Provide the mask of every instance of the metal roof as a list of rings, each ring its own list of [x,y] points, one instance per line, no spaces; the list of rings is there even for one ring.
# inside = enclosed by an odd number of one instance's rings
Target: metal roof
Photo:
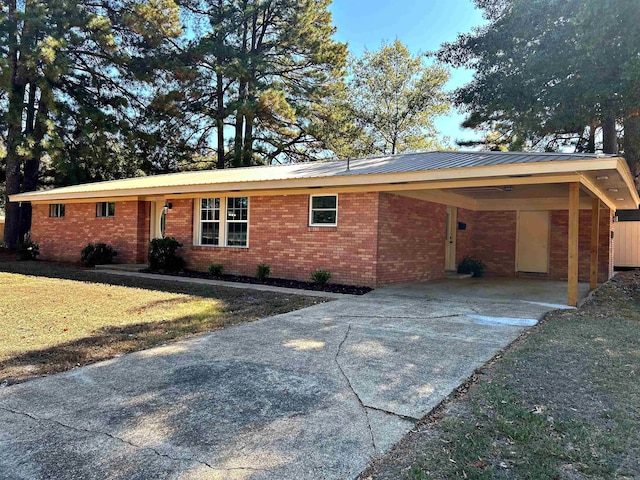
[[[106,192],[155,188],[175,188],[174,192],[182,192],[180,187],[184,187],[187,193],[189,186],[289,180],[381,174],[425,172],[449,169],[583,160],[592,160],[616,157],[612,155],[504,152],[456,151],[435,151],[437,152],[414,153],[349,160],[349,170],[347,170],[347,161],[325,161],[269,166],[185,172],[91,183],[15,195],[11,197],[20,200],[21,195],[43,199],[74,194],[84,194]]]

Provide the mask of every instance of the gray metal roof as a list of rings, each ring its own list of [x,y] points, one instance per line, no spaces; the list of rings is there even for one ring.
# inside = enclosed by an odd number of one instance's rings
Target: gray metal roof
[[[609,155],[503,152],[450,151],[403,154],[350,160],[350,170],[346,169],[347,161],[326,161],[270,166],[183,172],[77,185],[15,195],[11,198],[37,197],[41,199],[80,194],[99,194],[103,192],[130,191],[153,188],[165,188],[175,192],[189,191],[189,186],[231,184],[250,182],[282,181],[312,178],[322,178],[379,174],[421,172],[458,168],[538,163],[578,160],[594,160],[616,156]]]

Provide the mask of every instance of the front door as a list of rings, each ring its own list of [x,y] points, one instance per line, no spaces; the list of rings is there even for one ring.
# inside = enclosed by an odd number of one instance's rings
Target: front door
[[[456,243],[457,221],[457,207],[452,207],[447,207],[446,220],[445,266],[445,270],[452,271],[457,270],[456,259]]]
[[[518,217],[517,258],[517,271],[523,272],[542,273],[548,273],[549,255],[549,211],[520,211]]]

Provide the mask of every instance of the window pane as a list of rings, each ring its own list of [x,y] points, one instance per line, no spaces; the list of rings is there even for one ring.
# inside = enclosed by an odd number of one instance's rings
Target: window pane
[[[336,211],[312,211],[312,224],[336,224]]]
[[[246,221],[248,218],[248,197],[232,197],[227,199],[227,220],[232,221]]]
[[[244,223],[229,222],[227,225],[227,246],[247,246],[247,231],[248,224]]]
[[[105,216],[105,212],[104,208],[105,206],[104,202],[100,202],[96,204],[96,216],[101,217]]]
[[[59,215],[60,217],[64,217],[65,215],[65,204],[60,204],[59,207]]]
[[[312,197],[312,208],[315,209],[320,209],[320,208],[324,209],[326,208],[331,209],[335,209],[337,205],[337,196],[321,196],[319,197]]]
[[[202,223],[201,228],[201,245],[219,245],[219,223],[215,223]]]
[[[111,202],[109,202],[108,205],[108,216],[114,216],[115,214],[115,203]]]

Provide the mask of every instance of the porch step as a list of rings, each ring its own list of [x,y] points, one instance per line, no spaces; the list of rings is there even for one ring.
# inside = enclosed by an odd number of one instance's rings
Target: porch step
[[[455,271],[446,271],[445,274],[445,278],[448,279],[463,279],[470,278],[474,275],[472,274],[468,274],[458,273]]]
[[[133,272],[138,272],[145,269],[149,268],[149,264],[107,264],[103,265],[96,265],[95,268],[97,270],[105,270]]]

